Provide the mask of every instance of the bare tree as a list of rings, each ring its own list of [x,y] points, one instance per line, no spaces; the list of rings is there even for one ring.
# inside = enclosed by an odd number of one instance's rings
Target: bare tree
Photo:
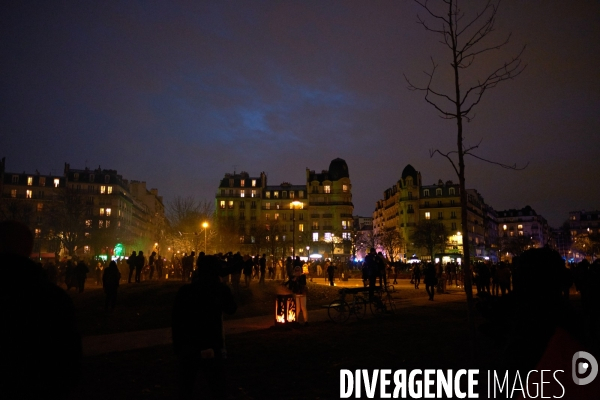
[[[435,257],[435,251],[438,250],[443,253],[449,236],[447,228],[441,222],[430,220],[422,220],[416,225],[412,235],[412,240],[415,246],[419,248],[425,248],[433,261]]]
[[[85,203],[84,199],[80,192],[66,186],[58,191],[56,197],[56,201],[52,202],[48,211],[48,216],[49,240],[59,240],[62,246],[67,250],[70,256],[73,256],[76,248],[82,246],[85,241],[85,234],[86,228],[91,228],[92,219],[91,206]]]
[[[174,248],[188,252],[192,250],[204,249],[204,231],[203,222],[209,222],[209,228],[212,224],[213,207],[211,202],[197,200],[190,196],[184,197],[177,196],[171,201],[166,204],[166,213],[170,228],[167,241],[171,243]],[[214,229],[206,237],[207,241],[215,238]]]
[[[394,229],[388,229],[390,230],[385,230],[376,236],[376,241],[379,246],[383,249],[391,262],[395,262],[395,257],[401,253],[404,243],[404,239],[402,235],[398,230]]]
[[[458,0],[442,0],[433,4],[426,0],[415,0],[424,10],[428,20],[418,16],[418,23],[428,31],[440,36],[440,42],[447,48],[452,75],[452,89],[446,92],[433,82],[439,65],[432,59],[432,68],[426,73],[428,82],[423,86],[415,85],[405,76],[410,90],[424,92],[426,102],[435,108],[444,119],[456,120],[457,149],[453,151],[443,152],[438,149],[430,149],[430,156],[438,154],[448,159],[459,178],[462,213],[462,232],[464,239],[468,238],[467,195],[465,188],[465,156],[470,156],[507,168],[517,169],[515,165],[511,166],[479,157],[472,152],[480,145],[468,145],[464,144],[463,127],[463,120],[469,121],[473,120],[475,107],[479,105],[485,93],[499,84],[517,77],[525,68],[521,58],[525,46],[511,59],[490,70],[479,78],[473,79],[474,74],[469,75],[470,69],[479,57],[504,48],[510,41],[510,34],[504,39],[489,45],[490,35],[494,32],[499,2],[486,1],[480,10],[468,15],[458,6]],[[464,283],[468,306],[468,317],[474,333],[472,284],[470,273],[466,273]],[[470,253],[468,246],[464,246],[465,271],[469,271]]]
[[[375,248],[377,243],[376,236],[373,230],[367,230],[361,231],[356,233],[355,240],[354,244],[357,251],[360,251],[366,254],[369,252],[370,248]]]

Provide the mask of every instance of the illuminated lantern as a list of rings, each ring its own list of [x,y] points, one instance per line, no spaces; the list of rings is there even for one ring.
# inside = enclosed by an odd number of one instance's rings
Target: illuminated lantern
[[[296,304],[294,296],[290,294],[285,294],[283,295],[276,295],[275,308],[275,326],[279,326],[296,321]]]

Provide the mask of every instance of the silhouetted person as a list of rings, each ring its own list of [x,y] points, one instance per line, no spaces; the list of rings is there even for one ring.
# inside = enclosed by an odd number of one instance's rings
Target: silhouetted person
[[[232,294],[228,287],[220,281],[221,268],[219,259],[214,256],[205,256],[201,265],[199,265],[191,284],[183,286],[178,291],[173,308],[172,323],[173,346],[178,362],[180,393],[180,398],[185,399],[192,398],[195,379],[199,370],[202,373],[214,398],[225,398],[225,384],[223,369],[223,351],[225,347],[222,320],[222,313],[233,314],[237,307]]]
[[[76,327],[73,303],[64,290],[44,279],[40,268],[28,258],[33,246],[33,235],[27,226],[14,221],[2,221],[0,225],[0,314],[2,318],[2,326],[0,340],[0,395],[4,399],[66,399],[71,389],[78,382],[81,360],[81,339]]]
[[[163,259],[161,255],[158,255],[155,262],[156,266],[157,278],[160,280],[162,278],[163,268],[164,263]]]
[[[376,279],[378,275],[378,270],[379,268],[377,260],[377,256],[375,248],[370,248],[369,254],[366,255],[364,260],[363,271],[365,271],[369,282],[369,301],[373,301],[376,282]]]
[[[266,254],[263,254],[261,258],[259,259],[260,273],[260,278],[259,282],[260,284],[264,284],[265,280],[266,268]]]
[[[87,277],[87,273],[90,272],[88,267],[85,262],[82,260],[77,263],[77,264],[74,270],[74,274],[77,286],[79,293],[81,293],[84,291],[85,283]]]
[[[132,277],[134,272],[136,268],[136,262],[137,258],[136,251],[133,251],[132,253],[127,260],[127,262],[129,269],[128,283],[131,283]]]
[[[66,264],[64,277],[67,290],[70,290],[71,287],[77,287],[77,285],[75,277],[75,265],[74,265],[72,260],[67,260]]]
[[[111,261],[108,267],[104,271],[102,279],[103,284],[103,288],[106,295],[105,307],[105,311],[113,311],[116,305],[117,292],[121,276],[115,261]]]
[[[560,380],[563,388],[554,381],[544,385],[544,397],[560,397],[563,391],[566,395],[562,398],[577,399],[597,399],[600,392],[600,380],[596,379],[588,385],[577,386],[571,378],[572,358],[577,351],[590,351],[580,340],[582,336],[581,322],[569,303],[562,295],[561,275],[564,261],[558,252],[547,248],[538,248],[525,251],[522,255],[514,258],[515,269],[512,293],[497,299],[498,304],[491,314],[490,322],[496,324],[487,331],[504,333],[506,344],[499,343],[504,349],[502,367],[512,372],[519,370],[522,377],[532,370],[565,370],[564,378]]]
[[[426,266],[424,273],[424,281],[426,289],[430,301],[434,301],[435,287],[438,282],[435,266],[429,262]]]
[[[420,263],[415,263],[413,267],[413,280],[415,289],[419,289],[420,282],[421,278],[421,274]]]
[[[243,262],[243,273],[245,281],[245,287],[249,287],[250,284],[253,267],[253,262],[252,258],[248,255],[244,255]]]
[[[156,258],[156,252],[153,251],[150,256],[148,260],[149,270],[149,280],[152,280],[154,275]]]
[[[143,269],[145,265],[145,261],[146,261],[144,254],[143,256],[143,251],[139,251],[137,257],[136,255],[135,264],[136,269],[135,282],[140,284],[141,280],[141,274]]]
[[[331,264],[327,267],[327,272],[330,285],[330,286],[334,286],[334,279],[335,271],[337,268],[333,263],[329,263]]]

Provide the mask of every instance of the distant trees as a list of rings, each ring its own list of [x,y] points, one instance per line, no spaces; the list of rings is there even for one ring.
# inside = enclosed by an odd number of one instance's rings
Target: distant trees
[[[596,258],[600,255],[600,233],[595,232],[577,235],[574,240],[572,248],[578,252],[590,257],[592,260]]]
[[[378,246],[382,248],[391,262],[395,261],[396,257],[400,255],[404,244],[404,240],[402,234],[398,230],[394,229],[388,229],[390,230],[385,230],[376,236],[376,242]]]
[[[520,235],[516,236],[509,236],[502,238],[501,243],[501,253],[504,254],[508,253],[514,256],[519,256],[526,250],[530,248],[535,247],[535,243],[533,239],[529,236],[525,235]]]
[[[212,220],[213,210],[212,203],[195,199],[191,196],[185,197],[178,196],[166,204],[166,216],[170,224],[170,228],[167,235],[167,241],[171,244],[173,248],[181,251],[188,252],[194,250],[204,249],[204,230],[203,223],[208,222],[207,242],[212,243],[215,234]]]
[[[418,248],[424,248],[431,257],[431,261],[435,259],[436,250],[443,253],[445,250],[449,235],[447,228],[440,222],[433,220],[422,220],[417,223],[411,237],[413,244]]]
[[[57,191],[56,200],[49,204],[47,223],[46,227],[48,239],[58,241],[70,256],[74,255],[77,248],[83,246],[87,239],[85,235],[86,228],[90,229],[93,222],[91,206],[87,204],[80,192],[68,187],[64,187]]]
[[[355,239],[355,243],[354,243],[356,250],[362,252],[365,254],[369,253],[370,248],[375,248],[377,244],[377,238],[373,230],[368,230],[362,231],[356,234]]]

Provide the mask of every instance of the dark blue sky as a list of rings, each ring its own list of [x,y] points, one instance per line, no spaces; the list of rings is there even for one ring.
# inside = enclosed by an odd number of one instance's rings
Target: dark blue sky
[[[73,1],[5,2],[0,11],[0,156],[7,157],[7,170],[61,174],[64,161],[74,168],[97,167],[116,169],[127,179],[144,180],[168,200],[177,194],[212,201],[223,173],[244,170],[255,176],[265,170],[270,184],[305,182],[305,168],[323,170],[335,157],[345,158],[350,169],[356,215],[370,215],[384,190],[395,183],[408,162],[422,173],[424,184],[457,179],[446,159],[429,156],[429,148],[455,149],[455,122],[441,120],[420,94],[408,90],[403,74],[422,84],[432,55],[440,65],[440,85],[448,74],[448,55],[435,37],[416,23],[419,8],[410,1],[235,1],[221,2],[178,1],[102,2]],[[527,44],[523,58],[528,67],[521,76],[488,92],[476,112],[476,120],[466,125],[465,138],[468,144],[482,143],[478,155],[506,163],[530,164],[523,172],[508,171],[469,158],[467,166],[467,186],[478,190],[496,210],[531,206],[557,227],[571,210],[600,208],[600,157],[600,3],[596,1],[506,1],[501,4],[495,40],[512,32],[511,44],[493,58],[479,59],[476,72],[498,64]]]

